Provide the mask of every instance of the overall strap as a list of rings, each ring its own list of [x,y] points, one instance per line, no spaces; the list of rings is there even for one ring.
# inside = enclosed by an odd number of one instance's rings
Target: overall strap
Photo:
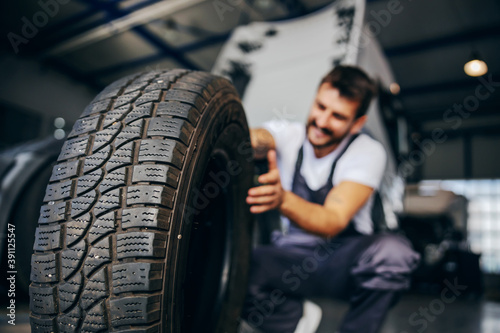
[[[338,161],[347,150],[351,144],[351,143],[361,134],[357,133],[351,136],[351,137],[343,149],[339,154],[333,163],[330,172],[328,179],[327,184],[332,184],[333,174]],[[297,161],[296,160],[295,173],[300,172],[301,164],[302,166],[303,154],[303,145],[302,145],[299,151]]]

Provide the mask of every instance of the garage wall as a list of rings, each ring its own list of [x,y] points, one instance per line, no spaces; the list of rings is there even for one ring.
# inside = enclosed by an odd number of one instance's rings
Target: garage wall
[[[54,129],[53,120],[57,117],[63,117],[66,121],[66,128],[70,129],[72,124],[79,116],[88,103],[94,98],[97,92],[84,85],[48,68],[36,61],[3,53],[0,57],[0,73],[2,73],[0,80],[0,148],[15,144],[25,140],[39,138],[51,135]]]

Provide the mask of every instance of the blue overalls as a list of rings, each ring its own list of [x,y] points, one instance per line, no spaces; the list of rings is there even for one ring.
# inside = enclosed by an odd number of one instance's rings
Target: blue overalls
[[[408,288],[410,275],[419,262],[419,255],[411,249],[410,243],[404,238],[395,234],[385,234],[363,235],[355,230],[353,220],[346,229],[338,235],[329,239],[310,234],[292,222],[288,234],[273,235],[273,245],[258,246],[253,253],[247,295],[241,317],[258,330],[265,333],[293,333],[302,315],[302,306],[304,298],[317,297],[331,297],[349,300],[350,308],[339,327],[340,333],[356,332],[361,333],[378,332],[389,309],[397,301],[400,291]],[[337,162],[357,136],[353,136],[334,162],[326,184],[316,191],[311,190],[300,173],[303,146],[299,151],[292,186],[292,192],[310,202],[323,205],[328,193],[332,188],[332,178]]]

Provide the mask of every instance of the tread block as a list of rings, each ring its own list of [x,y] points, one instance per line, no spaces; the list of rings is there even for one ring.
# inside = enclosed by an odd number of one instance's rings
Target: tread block
[[[78,172],[79,160],[73,161],[60,163],[54,166],[52,172],[50,180],[51,182],[60,180],[76,176]]]
[[[99,300],[109,296],[108,285],[107,269],[102,268],[90,277],[86,284],[83,292],[81,297],[80,304],[83,309],[87,309],[94,303]]]
[[[154,165],[148,164],[142,165],[134,165],[132,173],[132,183],[144,182],[148,182],[159,183],[172,186],[173,188],[177,188],[180,173],[179,170],[167,165],[158,164]]]
[[[71,248],[64,249],[61,254],[61,268],[63,279],[65,279],[68,277],[78,269],[85,255],[86,249],[85,241],[83,239]]]
[[[93,224],[89,231],[88,237],[89,243],[94,243],[98,239],[105,235],[106,235],[115,231],[115,212],[110,212],[98,218]]]
[[[118,79],[111,83],[108,87],[123,87],[128,85],[134,82],[137,77],[138,77],[138,73],[134,73],[126,76],[122,78]]]
[[[90,249],[83,268],[84,274],[87,276],[104,264],[111,261],[111,245],[110,247],[111,238],[107,237],[93,245]]]
[[[60,200],[67,199],[71,197],[71,191],[72,181],[68,180],[63,182],[51,184],[48,185],[46,191],[45,196],[43,200],[44,202]]]
[[[114,104],[115,107],[119,107],[130,103],[140,96],[141,92],[139,91],[135,91],[121,96],[117,98]]]
[[[85,160],[83,168],[83,172],[86,174],[95,170],[103,165],[109,157],[110,153],[111,150],[109,145],[107,146],[95,153],[91,155],[86,157]]]
[[[132,83],[137,83],[141,82],[150,81],[156,77],[163,73],[163,71],[161,70],[154,70],[150,71],[143,73],[135,79]]]
[[[179,68],[175,68],[177,69],[171,69],[167,71],[166,72],[161,74],[160,76],[167,75],[174,75],[177,77],[179,77],[192,72],[192,70]]]
[[[186,146],[189,145],[190,140],[193,133],[193,127],[190,123],[186,121],[181,119],[167,118],[161,118],[158,117],[151,119],[148,129],[147,133],[147,137],[160,136],[168,138],[177,139],[181,140]]]
[[[55,286],[41,287],[30,285],[29,290],[30,300],[30,308],[34,313],[39,314],[44,314],[49,315],[58,313],[58,302],[57,291]]]
[[[214,78],[213,76],[209,77],[203,76],[199,76],[194,73],[192,73],[179,79],[178,82],[181,82],[191,84],[198,84],[198,86],[201,82],[203,84],[212,86],[214,90],[218,90],[219,86],[221,85],[217,82],[219,78]]]
[[[77,296],[78,296],[82,287],[82,278],[81,274],[77,274],[68,281],[61,284],[58,289],[60,311],[62,312],[66,311],[69,307],[73,306],[77,300]]]
[[[113,293],[117,294],[125,292],[146,292],[160,290],[162,289],[162,280],[163,264],[157,263],[145,263],[142,262],[138,263],[130,263],[113,265],[112,271]]]
[[[171,163],[180,170],[182,167],[183,162],[186,151],[186,147],[181,143],[177,141],[170,139],[145,139],[140,142],[139,158],[139,162],[158,162]]]
[[[56,249],[61,248],[61,225],[53,225],[49,226],[41,226],[37,227],[35,237],[35,243],[33,249],[39,251],[43,251],[52,250]]]
[[[79,216],[84,213],[88,212],[91,208],[91,206],[95,203],[97,198],[96,199],[97,194],[95,190],[94,190],[79,196],[71,201],[71,217],[74,218]]]
[[[140,139],[142,135],[144,125],[144,121],[143,119],[139,119],[139,120],[133,122],[127,125],[120,133],[115,140],[114,144],[116,149],[117,148],[118,148],[123,145],[123,144],[135,139]]]
[[[181,90],[188,91],[196,93],[202,97],[205,101],[210,101],[211,97],[215,92],[214,88],[210,85],[206,85],[198,84],[183,82],[176,82],[172,87],[173,90]]]
[[[122,88],[119,84],[118,86],[113,85],[109,85],[100,93],[95,97],[93,101],[97,101],[101,100],[115,97],[121,93],[119,92],[123,89]]]
[[[111,321],[113,326],[147,324],[154,322],[160,318],[160,299],[159,295],[154,295],[150,296],[133,296],[120,299],[111,300],[110,303]]]
[[[98,184],[102,177],[102,169],[98,169],[88,174],[82,176],[78,178],[76,191],[78,195],[80,195],[88,191],[96,188]]]
[[[54,328],[56,325],[56,317],[50,318],[38,318],[31,316],[30,317],[30,322],[31,330],[32,332],[43,333],[52,333],[54,332]]]
[[[99,190],[102,193],[100,194],[104,193],[113,188],[126,185],[126,169],[127,168],[124,167],[117,169],[107,174],[105,178],[103,180],[100,185]]]
[[[132,186],[129,186],[127,190],[127,207],[136,204],[154,204],[166,206],[172,209],[174,199],[175,191],[171,188],[166,187],[162,186],[144,185],[136,185]]]
[[[40,217],[38,221],[40,225],[41,224],[55,222],[64,220],[66,211],[66,202],[55,203],[52,201],[47,204],[42,206],[40,210]]]
[[[161,90],[152,90],[154,91],[150,91],[144,94],[135,101],[135,105],[137,106],[150,102],[158,102],[161,100],[162,92]]]
[[[171,86],[174,81],[175,83],[175,78],[173,77],[158,77],[153,80],[148,86],[144,88],[144,92],[147,92],[157,90],[165,90],[170,89]]]
[[[94,208],[94,212],[95,216],[99,216],[108,211],[122,207],[121,206],[121,193],[119,188],[110,191],[100,197],[97,203]]]
[[[57,161],[60,161],[85,155],[87,147],[89,141],[89,137],[85,135],[85,137],[69,139],[65,142],[63,146],[60,154]]]
[[[87,213],[73,220],[66,223],[66,242],[67,246],[71,246],[83,237],[86,231],[90,224],[90,218],[91,220],[90,214]]]
[[[32,255],[31,262],[31,270],[30,281],[42,283],[54,282],[58,280],[57,271],[56,265],[57,265],[56,257],[55,253],[43,254],[36,254],[36,253]]]
[[[102,113],[108,110],[108,108],[112,105],[113,101],[112,99],[104,99],[106,100],[102,100],[94,102],[93,102],[85,108],[84,113],[83,111],[82,117],[97,113]]]
[[[80,308],[78,306],[69,312],[69,313],[59,316],[58,320],[58,324],[59,332],[62,333],[72,333],[76,332],[76,330],[80,323],[82,315],[81,312]]]
[[[171,216],[171,210],[162,208],[142,207],[132,208],[123,209],[122,218],[122,228],[124,229],[137,227],[156,228],[168,230]]]
[[[121,120],[131,109],[131,105],[126,105],[119,107],[107,112],[106,115],[105,120],[104,118],[103,128],[106,128],[115,123]]]
[[[129,232],[127,233],[116,235],[116,241],[117,259],[143,257],[149,257],[162,258],[165,256],[166,246],[166,237],[162,234],[150,232]]]
[[[159,116],[172,116],[188,120],[193,126],[197,126],[196,125],[201,114],[194,108],[191,105],[179,102],[174,102],[160,102],[158,105],[156,115]]]
[[[186,103],[196,107],[199,112],[202,113],[205,106],[207,104],[203,98],[196,93],[191,92],[182,90],[170,90],[165,93],[164,100],[167,101],[176,101]]]
[[[126,117],[125,118],[125,123],[128,124],[136,120],[141,118],[150,117],[152,113],[154,107],[154,103],[147,103],[134,107],[132,111],[128,113]]]
[[[133,83],[126,88],[124,92],[124,94],[127,94],[138,90],[142,90],[144,88],[148,85],[148,82],[146,81],[135,81],[135,83]]]
[[[103,301],[94,306],[87,312],[82,325],[81,332],[102,332],[107,331],[111,330],[107,326],[107,317],[108,317],[106,309],[105,302]]]
[[[108,161],[106,165],[106,169],[108,172],[120,167],[132,164],[134,144],[133,142],[129,142],[118,149],[113,153],[111,157]]]
[[[96,133],[92,149],[92,152],[95,152],[104,146],[110,143],[113,139],[119,132],[121,128],[121,123],[115,123],[109,127]]]
[[[70,138],[86,133],[88,133],[92,131],[96,131],[99,124],[99,121],[100,115],[95,115],[97,116],[92,116],[78,119],[74,124],[73,128],[69,135],[67,136]]]

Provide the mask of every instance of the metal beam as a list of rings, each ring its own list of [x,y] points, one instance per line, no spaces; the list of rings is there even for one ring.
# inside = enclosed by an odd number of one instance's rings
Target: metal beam
[[[177,51],[169,45],[162,39],[155,34],[151,32],[143,26],[140,25],[132,27],[132,30],[138,34],[143,38],[153,45],[162,52],[164,57],[172,58],[176,61],[182,66],[186,68],[192,69],[196,69],[200,68],[184,56],[184,55]],[[115,5],[103,4],[101,2],[94,0],[85,0],[91,5],[104,11],[114,19],[120,18],[132,13],[127,11],[134,8],[125,10],[117,9]]]
[[[171,0],[169,1],[161,1],[141,9],[137,10],[126,15],[115,19],[110,22],[94,28],[91,30],[74,37],[63,43],[48,50],[43,56],[55,56],[67,53],[95,43],[131,29],[142,25],[174,13],[202,2],[204,0]]]
[[[155,54],[125,62],[114,65],[94,71],[89,73],[89,75],[94,76],[104,76],[112,74],[119,71],[126,70],[132,68],[146,65],[149,63],[157,61],[165,58],[165,54]],[[187,44],[183,46],[178,47],[174,50],[178,53],[184,54],[188,52],[195,51],[202,48],[212,46],[221,43],[223,43],[230,37],[231,33],[225,33],[218,35],[214,35],[200,41]]]
[[[420,86],[410,87],[407,88],[403,86],[401,89],[400,95],[403,97],[414,95],[418,95],[440,91],[446,91],[460,89],[472,89],[476,87],[481,83],[475,78],[465,78],[461,80],[455,80],[451,81],[428,84]],[[492,75],[493,81],[498,82],[500,77],[500,73],[496,73]]]
[[[393,57],[402,56],[407,54],[427,51],[431,49],[440,48],[451,45],[456,44],[472,42],[476,42],[479,40],[494,37],[498,37],[500,34],[500,25],[490,27],[485,27],[479,28],[435,38],[409,44],[387,48],[384,48],[384,53],[389,57]]]
[[[405,109],[404,115],[413,123],[418,123],[435,122],[444,121],[443,118],[445,111],[453,107],[451,105],[440,107],[435,107],[424,109],[418,109],[420,110],[412,109]],[[473,114],[474,119],[479,119],[484,117],[488,117],[495,116],[499,114],[499,108],[492,105],[486,105],[478,108]]]
[[[165,57],[169,57],[175,60],[183,66],[189,69],[199,69],[199,66],[196,65],[188,59],[182,54],[173,48],[167,45],[162,39],[158,37],[142,26],[138,26],[133,28],[134,31],[140,35],[145,39],[158,48],[163,52]]]
[[[49,49],[55,46],[61,45],[72,38],[79,35],[103,25],[107,24],[109,21],[109,17],[105,17],[95,20],[89,23],[75,28],[71,30],[65,28],[57,29],[52,32],[55,36],[55,38],[51,38],[51,40],[42,40],[37,44],[42,44],[38,51],[42,51],[48,48]],[[131,6],[126,10],[137,10],[162,0],[146,0]],[[102,13],[107,15],[107,6],[111,6],[107,3],[102,5],[96,3],[95,8],[90,9],[89,12],[96,14]],[[116,13],[115,18],[122,17],[129,13]],[[88,5],[89,5],[89,1],[85,0],[79,0]],[[72,19],[68,19],[69,22]],[[104,5],[106,8],[103,8]]]

